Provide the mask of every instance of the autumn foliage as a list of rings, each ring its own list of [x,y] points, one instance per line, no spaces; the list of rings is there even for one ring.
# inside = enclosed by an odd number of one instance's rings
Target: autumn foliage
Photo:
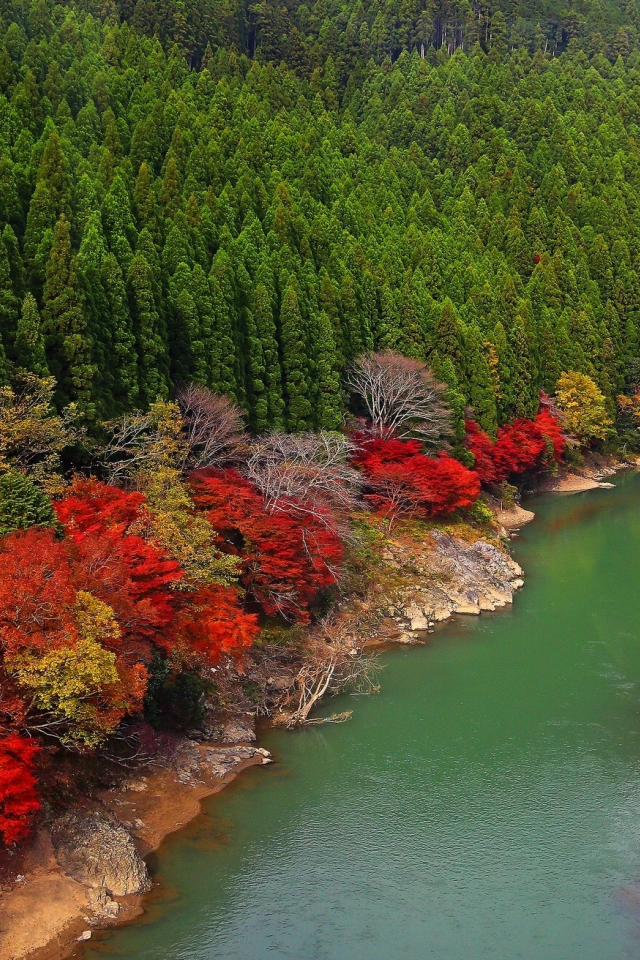
[[[466,422],[466,446],[475,457],[475,469],[483,484],[497,483],[527,473],[540,472],[561,459],[565,443],[561,427],[556,417],[543,405],[534,420],[519,419],[499,429],[495,443],[471,419]]]
[[[54,470],[66,425],[47,411],[51,387],[38,407],[44,451],[35,464],[21,461],[12,446],[3,463],[5,535],[0,537],[0,840],[9,845],[24,838],[39,807],[34,764],[44,769],[53,744],[82,752],[93,751],[147,708],[160,672],[190,675],[201,683],[222,657],[239,656],[257,638],[259,617],[282,617],[291,622],[308,623],[320,608],[323,593],[339,582],[353,514],[367,506],[384,518],[442,518],[473,505],[482,484],[537,470],[561,457],[564,441],[558,422],[545,404],[533,421],[519,420],[500,429],[495,443],[472,421],[467,424],[467,446],[476,458],[471,470],[444,451],[427,456],[424,441],[436,442],[450,423],[443,391],[423,364],[387,354],[370,357],[357,368],[364,379],[361,394],[377,415],[353,437],[331,432],[272,433],[242,440],[240,413],[232,403],[195,388],[181,397],[182,406],[161,400],[113,425],[102,468],[113,482],[77,477],[67,487]],[[35,432],[12,393],[5,405],[20,428],[12,431],[19,437]]]
[[[29,834],[32,818],[40,807],[36,786],[37,781],[34,772],[34,762],[40,748],[34,741],[15,734],[0,739],[0,836],[7,845],[20,841]]]
[[[415,440],[383,439],[362,434],[355,438],[359,448],[353,461],[360,466],[366,478],[367,491],[365,497],[377,512],[387,517],[412,516],[427,518],[445,516],[459,509],[467,508],[473,504],[480,492],[480,482],[476,473],[466,468],[458,461],[444,452],[435,457],[426,456],[422,451],[422,444]]]
[[[78,481],[55,507],[64,535],[38,527],[12,533],[0,541],[0,642],[3,652],[2,666],[14,694],[10,715],[22,716],[28,727],[71,745],[95,746],[118,726],[124,717],[141,709],[147,686],[147,667],[155,650],[214,664],[221,654],[238,652],[251,643],[257,631],[257,617],[243,610],[238,590],[226,584],[211,582],[196,589],[182,589],[183,572],[179,564],[157,543],[140,535],[139,528],[144,529],[145,496],[92,481]],[[9,706],[3,706],[4,716],[9,716]]]
[[[343,545],[334,531],[317,517],[315,512],[305,512],[301,504],[292,499],[285,509],[267,511],[263,495],[236,470],[210,470],[195,472],[191,480],[195,503],[206,512],[210,525],[216,530],[219,547],[239,557],[241,561],[240,582],[266,615],[282,615],[289,619],[305,622],[309,621],[309,610],[322,589],[335,584],[343,560]]]

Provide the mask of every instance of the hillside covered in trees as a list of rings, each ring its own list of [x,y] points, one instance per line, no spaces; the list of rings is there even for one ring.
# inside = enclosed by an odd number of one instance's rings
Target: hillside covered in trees
[[[485,530],[492,516],[479,498],[484,487],[506,496],[587,445],[640,449],[640,54],[636,48],[636,7],[591,4],[550,17],[545,4],[516,7],[332,5],[131,2],[118,5],[7,0],[0,7],[0,838],[7,846],[24,838],[41,803],[36,780],[53,803],[78,773],[69,758],[92,756],[107,743],[122,751],[159,723],[197,727],[214,674],[259,645],[285,650],[284,625],[317,623],[362,564],[362,543],[403,520],[431,523],[458,517]]]
[[[248,411],[251,428],[336,428],[345,409],[341,375],[354,357],[366,350],[392,348],[427,362],[450,387],[460,411],[471,404],[482,427],[494,435],[498,424],[536,412],[540,388],[551,392],[563,370],[577,370],[594,378],[610,402],[634,380],[638,355],[639,91],[636,53],[610,60],[577,47],[556,58],[522,44],[510,51],[503,35],[449,57],[442,51],[404,51],[397,59],[357,56],[352,66],[327,36],[318,67],[248,59],[238,40],[231,49],[207,47],[199,69],[191,69],[182,48],[144,35],[133,24],[85,12],[80,5],[4,5],[0,47],[0,325],[4,362],[57,378],[57,407],[76,402],[88,420],[109,418],[171,394],[174,384],[195,381],[237,399]]]

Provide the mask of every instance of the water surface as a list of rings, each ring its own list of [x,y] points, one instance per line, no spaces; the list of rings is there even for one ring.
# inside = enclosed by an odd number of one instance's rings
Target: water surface
[[[640,869],[640,475],[620,477],[615,490],[536,500],[537,521],[525,528],[513,551],[527,572],[527,584],[510,611],[460,621],[439,631],[430,646],[393,650],[383,655],[382,693],[370,698],[342,698],[322,707],[325,712],[354,709],[352,721],[291,733],[270,733],[263,741],[279,761],[271,768],[254,768],[206,805],[206,814],[166,843],[151,865],[161,885],[142,921],[107,934],[83,953],[85,960],[411,960],[624,960],[640,958],[640,886],[635,888]]]

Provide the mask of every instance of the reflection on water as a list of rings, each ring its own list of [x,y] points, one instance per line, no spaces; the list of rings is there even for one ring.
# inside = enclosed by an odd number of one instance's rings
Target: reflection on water
[[[328,711],[354,708],[352,722],[293,733],[269,733],[264,742],[280,761],[272,768],[254,768],[206,805],[207,814],[169,841],[151,863],[159,884],[143,921],[111,933],[82,951],[84,960],[501,960],[640,960],[640,626],[640,477],[621,477],[617,489],[535,501],[539,519],[523,530],[515,551],[529,578],[512,611],[459,622],[433,635],[431,646],[385,652],[381,695],[323,707]]]

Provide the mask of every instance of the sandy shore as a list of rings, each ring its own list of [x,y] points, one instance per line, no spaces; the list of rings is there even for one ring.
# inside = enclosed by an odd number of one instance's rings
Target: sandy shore
[[[557,477],[548,477],[540,486],[536,492],[576,493],[600,488],[607,489],[613,486],[609,481],[610,477],[625,469],[638,469],[640,465],[640,458],[634,457],[630,459],[619,460],[608,457],[592,455],[590,459],[586,459],[583,467],[574,471],[560,470]]]
[[[70,955],[80,940],[87,939],[92,927],[105,927],[106,923],[91,920],[87,899],[88,888],[65,874],[57,864],[48,831],[41,830],[21,866],[23,879],[0,895],[0,960],[59,960]],[[220,791],[245,769],[265,762],[265,756],[257,752],[253,757],[242,760],[224,777],[200,773],[198,781],[181,782],[175,770],[152,766],[146,771],[139,772],[130,789],[125,788],[100,794],[99,800],[131,828],[139,853],[144,856],[157,849],[168,835],[180,829],[200,813],[202,800]],[[116,923],[128,921],[142,912],[142,896],[116,898],[122,907]],[[197,747],[202,751],[221,748],[219,743],[205,743]]]
[[[507,532],[514,531],[518,529],[525,524],[535,519],[535,513],[517,504],[510,507],[501,507],[497,503],[495,507],[495,512],[497,520]]]
[[[611,488],[613,484],[593,477],[574,474],[566,474],[558,477],[545,484],[541,489],[542,492],[571,493],[576,493],[601,488]]]

